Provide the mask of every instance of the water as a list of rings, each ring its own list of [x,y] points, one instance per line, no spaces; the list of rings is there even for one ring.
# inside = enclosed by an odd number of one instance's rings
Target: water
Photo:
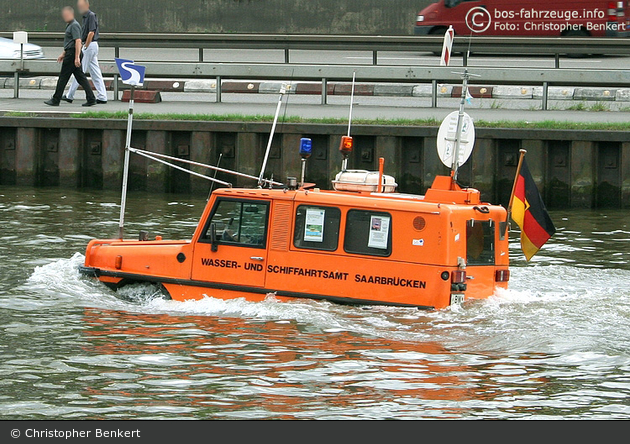
[[[552,243],[528,266],[524,263],[515,237],[511,288],[490,299],[436,313],[404,308],[357,308],[312,301],[251,303],[241,300],[180,303],[161,299],[149,285],[129,287],[117,295],[75,271],[89,238],[110,236],[116,232],[118,194],[4,187],[0,193],[0,419],[224,418],[229,419],[270,418],[575,418],[630,418],[630,233],[627,211],[573,211],[553,213],[559,231]],[[166,237],[189,238],[205,203],[205,199],[134,194],[130,195],[128,233],[146,229]]]

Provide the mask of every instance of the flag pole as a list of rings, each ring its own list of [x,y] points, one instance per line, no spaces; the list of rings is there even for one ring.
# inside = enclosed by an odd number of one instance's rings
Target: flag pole
[[[123,175],[119,223],[119,229],[118,236],[120,240],[123,240],[125,211],[126,207],[127,194],[129,170],[130,158],[130,152],[133,120],[134,102],[135,85],[131,85],[128,115],[126,138],[124,152],[124,158]]]
[[[519,158],[517,166],[516,173],[512,189],[508,206],[507,213],[506,228],[509,223],[511,216],[513,204],[516,188],[517,182],[521,171],[524,158],[527,150],[523,149],[519,149]]]

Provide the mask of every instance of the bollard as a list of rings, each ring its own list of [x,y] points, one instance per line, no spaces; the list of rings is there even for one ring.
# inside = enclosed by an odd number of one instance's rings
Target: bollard
[[[114,74],[114,82],[113,86],[114,96],[113,100],[118,102],[119,98],[119,74]],[[119,58],[120,56],[120,50],[119,46],[115,46],[115,58]]]
[[[438,104],[438,84],[437,80],[432,80],[432,84],[431,103],[431,107],[433,108],[437,108]]]
[[[321,94],[322,98],[321,99],[321,103],[322,105],[326,105],[327,103],[327,97],[328,93],[327,88],[327,78],[322,78],[322,89]]]
[[[373,64],[374,66],[378,65],[378,51],[374,50],[373,53]]]
[[[543,82],[542,93],[542,110],[547,110],[548,108],[548,97],[549,83],[547,82]]]
[[[20,80],[19,71],[16,71],[14,74],[14,98],[19,98],[19,84]]]
[[[216,103],[221,103],[222,99],[222,80],[221,76],[217,76],[216,79]]]

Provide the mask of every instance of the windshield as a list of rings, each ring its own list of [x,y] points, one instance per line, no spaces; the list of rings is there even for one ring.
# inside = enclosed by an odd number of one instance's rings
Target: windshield
[[[460,4],[463,0],[444,0],[445,7],[447,8],[451,8],[456,6]]]

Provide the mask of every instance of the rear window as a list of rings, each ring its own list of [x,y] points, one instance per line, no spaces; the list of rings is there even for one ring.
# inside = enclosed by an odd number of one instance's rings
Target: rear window
[[[469,220],[467,223],[467,265],[495,265],[495,225],[493,221],[483,221]]]
[[[296,217],[294,239],[294,245],[298,248],[332,251],[337,250],[338,246],[339,232],[341,216],[341,212],[338,208],[330,207],[310,206],[302,205],[297,208]]]
[[[391,255],[392,234],[391,226],[392,220],[390,213],[358,210],[350,210],[347,215],[344,246],[345,251],[349,253],[377,256],[387,256]]]

